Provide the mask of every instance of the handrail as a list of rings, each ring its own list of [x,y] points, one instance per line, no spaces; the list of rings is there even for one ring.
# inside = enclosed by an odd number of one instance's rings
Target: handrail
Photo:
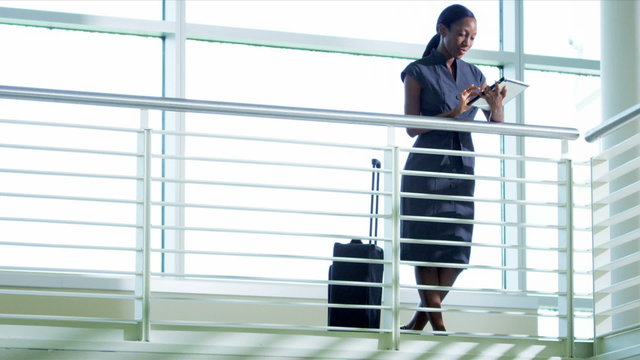
[[[168,111],[209,113],[315,121],[418,128],[426,128],[434,130],[443,130],[473,132],[517,136],[538,137],[565,140],[575,140],[580,136],[576,128],[555,127],[506,123],[496,123],[462,120],[451,121],[452,119],[437,117],[399,115],[335,110],[236,103],[163,97],[158,97],[48,89],[7,86],[0,86],[0,98],[57,102],[91,105],[138,108]]]
[[[602,137],[618,129],[633,120],[640,117],[640,104],[636,104],[621,112],[611,118],[607,121],[592,129],[587,132],[585,136],[585,140],[589,142],[594,142],[598,140]]]

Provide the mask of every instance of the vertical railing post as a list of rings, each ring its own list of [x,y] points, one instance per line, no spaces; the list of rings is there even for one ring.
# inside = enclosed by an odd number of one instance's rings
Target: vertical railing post
[[[565,317],[565,321],[560,321],[560,336],[566,336],[566,357],[572,358],[574,354],[574,344],[575,340],[574,329],[573,256],[573,188],[572,161],[569,159],[564,159],[559,163],[558,172],[558,176],[561,183],[559,187],[558,199],[560,204],[565,204],[558,211],[559,234],[558,239],[558,248],[564,250],[564,255],[560,251],[559,260],[559,271],[562,273],[559,276],[559,292],[563,292],[567,295],[559,297],[558,305],[559,309],[559,315]]]
[[[149,341],[150,323],[150,250],[151,228],[150,214],[151,206],[151,131],[148,127],[148,110],[141,110],[141,127],[144,129],[139,133],[138,140],[138,153],[142,155],[138,158],[137,171],[138,180],[137,191],[137,214],[136,259],[134,294],[135,294],[134,309],[134,317],[138,324],[138,340],[143,341]]]
[[[392,198],[393,204],[392,218],[393,228],[393,236],[392,240],[393,250],[393,277],[392,281],[393,301],[393,320],[392,339],[395,350],[399,350],[400,342],[400,254],[400,177],[399,150],[397,146],[393,146],[393,151],[392,174],[393,178],[392,182],[393,186]]]
[[[391,284],[391,288],[387,288],[383,291],[384,297],[384,304],[391,307],[391,310],[385,311],[382,322],[385,330],[390,327],[391,335],[382,337],[378,347],[382,349],[395,350],[399,350],[399,237],[399,216],[398,153],[398,149],[395,145],[395,129],[392,127],[388,127],[388,150],[385,150],[383,164],[383,168],[392,170],[385,173],[384,180],[384,189],[385,193],[391,193],[391,198],[384,202],[384,213],[392,216],[385,220],[384,233],[386,238],[392,238],[391,243],[385,242],[384,246],[385,260],[391,260],[391,264],[385,264],[384,273],[384,284]]]

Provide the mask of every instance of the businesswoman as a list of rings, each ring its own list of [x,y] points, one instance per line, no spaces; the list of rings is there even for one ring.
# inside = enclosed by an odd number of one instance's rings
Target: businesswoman
[[[508,89],[496,85],[492,90],[487,85],[484,76],[477,67],[461,60],[471,48],[477,33],[477,24],[474,14],[462,5],[451,5],[442,11],[437,22],[436,34],[428,44],[422,58],[408,65],[400,75],[404,83],[405,99],[404,110],[407,115],[435,116],[469,120],[473,120],[478,109],[466,104],[478,94],[487,100],[491,110],[484,113],[489,121],[500,122],[504,120],[502,101]],[[444,263],[444,266],[416,266],[415,273],[417,285],[452,286],[462,269],[446,267],[446,263],[457,264],[469,264],[470,246],[424,244],[418,240],[439,240],[471,242],[473,225],[408,219],[401,222],[401,237],[406,240],[401,245],[401,260],[410,261]],[[401,213],[405,216],[418,216],[469,219],[474,219],[474,203],[470,201],[431,200],[409,195],[401,198]],[[404,175],[402,179],[401,191],[405,193],[451,195],[473,197],[475,184],[474,180]],[[474,157],[410,153],[404,170],[464,174],[474,174]],[[474,151],[471,133],[410,128],[406,132],[412,137],[417,137],[413,148],[431,148],[449,150]],[[429,321],[434,331],[446,331],[441,312],[429,312],[417,311],[409,322],[401,329],[421,331]],[[448,291],[419,289],[420,307],[439,308]]]

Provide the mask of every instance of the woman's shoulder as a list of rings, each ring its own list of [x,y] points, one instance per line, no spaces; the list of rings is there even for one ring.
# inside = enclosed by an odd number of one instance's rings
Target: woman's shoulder
[[[428,57],[418,59],[409,63],[401,73],[401,79],[404,81],[405,76],[408,75],[413,77],[419,79],[429,73],[429,68],[437,64],[433,60]]]

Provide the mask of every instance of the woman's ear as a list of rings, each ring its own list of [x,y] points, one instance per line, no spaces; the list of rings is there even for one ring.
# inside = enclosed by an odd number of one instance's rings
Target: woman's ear
[[[443,37],[446,35],[448,29],[447,28],[444,24],[438,24],[438,32],[442,38]]]

